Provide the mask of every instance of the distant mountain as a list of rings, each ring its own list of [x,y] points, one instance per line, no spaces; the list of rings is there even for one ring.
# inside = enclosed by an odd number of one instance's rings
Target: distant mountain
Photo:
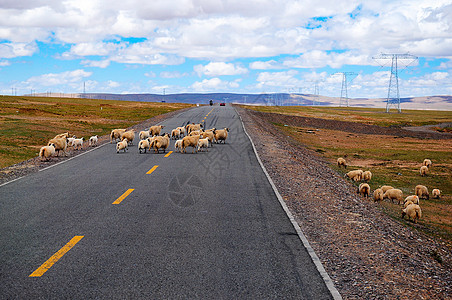
[[[346,102],[341,103],[340,98],[309,94],[298,94],[278,93],[268,94],[264,93],[258,94],[213,93],[188,93],[163,95],[155,94],[115,94],[97,93],[75,94],[49,94],[47,93],[42,95],[34,94],[34,96],[59,97],[70,97],[100,99],[130,101],[155,102],[203,104],[208,104],[211,99],[215,103],[225,102],[226,103],[236,103],[254,105],[267,105],[290,106],[294,105],[307,106],[347,106]],[[401,109],[408,109],[452,110],[452,96],[443,95],[439,96],[433,96],[406,98],[401,98]],[[350,98],[348,102],[349,106],[354,107],[361,107],[386,108],[386,99],[382,98]]]

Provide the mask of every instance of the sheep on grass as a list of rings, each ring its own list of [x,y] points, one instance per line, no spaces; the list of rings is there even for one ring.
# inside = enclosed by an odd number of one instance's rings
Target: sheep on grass
[[[50,158],[55,152],[55,146],[52,142],[50,145],[41,147],[40,151],[39,152],[39,156],[41,160],[42,161],[46,161],[50,160]]]
[[[414,223],[417,223],[417,219],[418,221],[422,216],[422,212],[420,206],[416,204],[409,204],[406,208],[402,209],[402,214],[401,212],[402,218],[403,220],[406,214],[408,217],[408,219],[412,219]]]

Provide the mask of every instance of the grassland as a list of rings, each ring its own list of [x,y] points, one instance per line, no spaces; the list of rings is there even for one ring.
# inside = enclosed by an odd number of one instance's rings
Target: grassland
[[[392,112],[386,113],[384,109],[361,108],[353,107],[346,108],[344,107],[332,107],[284,106],[248,106],[246,107],[257,111],[279,113],[289,115],[320,118],[325,119],[354,122],[388,127],[389,126],[401,127],[408,126],[413,126],[434,125],[447,122],[452,122],[452,111],[414,110],[402,110],[402,113]]]
[[[390,136],[348,133],[337,130],[332,130],[303,127],[295,127],[282,124],[274,124],[285,133],[327,159],[333,168],[342,174],[350,170],[359,168],[372,171],[373,177],[370,183],[372,190],[382,185],[390,185],[400,189],[407,195],[414,194],[414,189],[417,184],[426,185],[431,193],[432,188],[439,188],[442,192],[441,199],[420,200],[424,216],[417,226],[400,218],[400,206],[384,201],[379,204],[382,210],[392,217],[409,226],[414,226],[425,233],[442,238],[452,245],[452,139],[432,140],[428,139],[404,138]],[[382,110],[304,107],[258,107],[253,109],[266,112],[276,112],[286,114],[331,119],[340,121],[344,120],[383,126],[408,126],[434,124],[452,121],[452,113],[439,111],[405,111],[401,114],[385,114]],[[428,176],[420,177],[419,169],[425,157],[432,160],[434,164],[430,170]],[[346,157],[349,166],[346,170],[338,168],[336,164],[337,157]]]
[[[70,98],[51,98],[29,97],[0,96],[0,169],[36,156],[40,147],[46,144],[49,139],[60,133],[68,131],[78,137],[88,138],[93,135],[106,135],[114,128],[126,128],[146,119],[169,112],[191,106],[187,104],[174,104],[147,102],[136,102]]]

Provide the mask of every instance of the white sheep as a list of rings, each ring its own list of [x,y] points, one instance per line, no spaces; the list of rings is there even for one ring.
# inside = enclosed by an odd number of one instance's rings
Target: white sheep
[[[384,194],[387,190],[392,189],[393,189],[393,187],[388,185],[384,185],[379,188],[383,191]]]
[[[175,142],[175,146],[176,152],[181,152],[182,139],[180,139]]]
[[[354,170],[350,171],[343,176],[346,177],[347,177],[353,180],[354,181],[360,181],[362,177],[363,171],[359,169],[358,170]]]
[[[422,185],[417,185],[415,188],[415,195],[416,195],[420,198],[426,198],[427,200],[429,199],[429,195],[428,188],[426,186]]]
[[[140,131],[139,134],[139,138],[140,140],[144,140],[148,138],[149,136],[150,138],[150,132],[147,130],[143,131]]]
[[[221,130],[216,130],[215,133],[215,137],[216,143],[220,143],[222,140],[224,144],[228,136],[229,128],[225,128]]]
[[[408,218],[413,220],[415,224],[422,216],[422,212],[420,206],[416,204],[409,204],[407,207],[402,210],[402,219],[404,219],[405,215],[408,215]]]
[[[383,196],[384,199],[387,198],[391,200],[392,203],[394,201],[392,200],[397,200],[398,204],[400,205],[401,202],[403,202],[403,192],[399,189],[390,189],[386,191]]]
[[[207,138],[209,141],[211,147],[213,147],[213,143],[214,139],[215,130],[211,131],[213,130],[207,130],[205,131],[201,134],[201,138]]]
[[[365,183],[361,183],[358,188],[358,190],[357,192],[362,195],[366,197],[366,198],[369,197],[370,193],[370,188],[369,184]]]
[[[132,144],[133,146],[133,141],[135,137],[135,130],[133,129],[128,131],[127,131],[121,134],[121,141],[124,141],[122,140],[127,139],[131,146]]]
[[[364,171],[362,175],[362,180],[367,181],[367,182],[371,180],[372,176],[372,175],[371,171]]]
[[[75,134],[73,137],[67,138],[67,145],[68,147],[72,147],[73,146],[73,142],[76,138]]]
[[[78,149],[79,150],[83,147],[83,143],[84,139],[82,136],[82,138],[74,139],[72,144],[73,144],[74,149]]]
[[[171,139],[175,138],[174,139],[176,140],[180,138],[181,133],[179,129],[173,129],[171,132]]]
[[[427,166],[425,167],[430,168],[432,165],[432,161],[429,159],[424,159],[423,164],[423,166]]]
[[[378,189],[374,190],[373,197],[374,195],[374,199],[375,203],[377,201],[382,201],[383,199],[384,192],[383,191],[381,188],[376,188]]]
[[[47,145],[54,144],[55,150],[55,151],[59,152],[57,154],[58,157],[60,151],[63,151],[63,153],[66,157],[67,143],[67,138],[54,138],[50,140]]]
[[[158,136],[152,137],[154,138],[150,140],[149,148],[149,152],[152,147],[154,148],[154,152],[159,153],[159,149],[163,149],[164,154],[169,146],[170,141],[169,134],[165,132],[164,136]]]
[[[193,147],[193,153],[194,153],[196,149],[197,152],[197,145],[200,138],[200,135],[196,135],[194,136],[186,136],[182,139],[181,146],[181,153],[186,153],[186,148],[190,146],[191,147]]]
[[[420,171],[420,175],[422,176],[426,176],[428,171],[428,167],[426,166],[421,166]]]
[[[432,198],[437,199],[439,199],[441,195],[441,191],[438,189],[433,189],[432,192]]]
[[[39,156],[41,160],[42,162],[43,160],[48,161],[53,154],[54,156],[55,150],[55,146],[52,142],[50,145],[41,147],[40,151],[39,152]]]
[[[113,143],[113,139],[116,143],[116,139],[121,139],[121,134],[125,132],[127,130],[125,129],[113,129],[111,132],[110,139],[111,137],[111,143]]]
[[[144,153],[146,153],[146,151],[150,146],[151,139],[148,136],[148,138],[141,140],[140,141],[138,145],[138,148],[140,155],[144,149]]]
[[[180,137],[185,136],[186,134],[186,129],[183,125],[182,127],[177,127],[176,129],[180,131]]]
[[[415,204],[419,204],[419,197],[416,195],[410,195],[405,198],[404,203],[405,207],[407,206],[406,202],[411,202]]]
[[[347,168],[346,160],[342,157],[340,157],[337,159],[337,163],[338,167],[342,167],[343,166],[345,168]]]
[[[150,134],[150,136],[156,136],[160,135],[161,129],[165,127],[162,125],[153,125],[155,126],[151,126],[149,130]]]
[[[200,149],[205,148],[208,153],[208,148],[209,142],[208,138],[201,139],[201,137],[198,141],[198,151],[200,151]]]
[[[118,154],[120,150],[124,150],[125,153],[128,149],[128,140],[126,139],[123,140],[117,143],[116,150]]]
[[[91,136],[89,140],[89,146],[96,146],[98,142],[98,135],[94,135],[96,136]]]

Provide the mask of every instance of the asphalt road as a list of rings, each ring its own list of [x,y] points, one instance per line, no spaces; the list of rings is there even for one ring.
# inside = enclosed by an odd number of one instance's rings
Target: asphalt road
[[[325,284],[275,195],[259,164],[235,110],[231,107],[196,107],[162,123],[164,132],[187,123],[204,121],[207,128],[230,128],[229,136],[225,144],[215,145],[204,153],[191,154],[191,148],[184,154],[174,152],[169,155],[149,153],[139,155],[136,140],[127,153],[116,153],[115,144],[107,144],[65,162],[0,187],[0,298],[5,299],[89,299],[94,298],[143,299],[236,299],[252,298],[327,299],[332,298]],[[129,194],[118,204],[111,204],[128,190]],[[70,249],[63,247],[75,237],[79,237]],[[49,258],[54,264],[40,269]],[[42,272],[41,276],[29,277],[35,272]],[[145,174],[157,165],[152,174]],[[174,150],[173,140],[169,150]],[[59,259],[50,259],[59,254]]]

